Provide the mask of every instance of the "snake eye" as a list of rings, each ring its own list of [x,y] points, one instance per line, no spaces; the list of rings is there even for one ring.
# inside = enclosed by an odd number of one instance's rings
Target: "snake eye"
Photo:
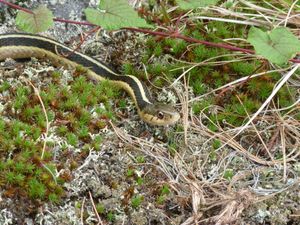
[[[160,111],[159,110],[157,114],[159,119],[163,119],[164,117],[164,113]]]

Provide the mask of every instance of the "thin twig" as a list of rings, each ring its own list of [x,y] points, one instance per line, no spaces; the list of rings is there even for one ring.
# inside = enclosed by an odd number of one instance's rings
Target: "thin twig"
[[[43,112],[46,120],[46,130],[44,134],[44,139],[42,152],[41,159],[43,159],[45,150],[46,148],[48,134],[50,126],[49,120],[48,118],[46,109],[42,99],[39,93],[39,90],[34,86],[30,80],[28,80],[26,81],[30,84],[38,98],[42,107]]]
[[[84,197],[82,202],[81,209],[81,214],[80,212],[81,217],[80,215],[81,220],[81,224],[84,225],[84,221],[83,216],[84,212],[84,208],[86,197]]]
[[[287,178],[287,170],[286,153],[286,149],[285,136],[284,132],[285,134],[285,128],[284,126],[280,126],[280,132],[282,152],[283,162],[283,181],[286,182]]]
[[[273,156],[269,150],[263,139],[259,133],[254,123],[253,122],[252,120],[251,123],[251,124],[255,131],[265,150],[268,154],[271,160],[274,164],[276,164],[274,160],[274,157]],[[242,101],[237,94],[236,96],[238,100],[242,106],[247,115],[247,116],[249,119],[250,121],[250,116],[247,110]]]
[[[95,205],[94,202],[91,192],[89,190],[89,195],[94,211],[94,212],[98,220],[98,224],[100,225],[104,225],[101,219],[101,218],[98,213]]]
[[[291,6],[289,9],[289,10],[284,21],[285,21],[284,24],[285,28],[286,27],[291,13],[294,6],[297,4],[298,0],[296,0]]]
[[[274,89],[272,93],[270,95],[261,106],[252,116],[247,122],[246,124],[241,127],[235,135],[228,140],[220,147],[216,150],[220,150],[221,149],[228,144],[236,137],[246,129],[253,121],[262,111],[270,102],[280,89],[295,72],[300,66],[300,64],[296,64],[292,70],[285,74],[279,83]]]

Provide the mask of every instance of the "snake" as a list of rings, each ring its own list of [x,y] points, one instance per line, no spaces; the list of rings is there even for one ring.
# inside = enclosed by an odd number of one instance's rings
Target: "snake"
[[[110,66],[96,59],[71,48],[53,39],[36,34],[22,33],[7,33],[5,34],[0,34],[0,61],[10,58],[17,60],[20,59],[27,59],[33,57],[43,60],[49,60],[53,65],[58,67],[73,68],[80,66],[86,68],[86,74],[89,79],[99,81],[108,80],[127,92],[134,102],[136,106],[138,114],[142,120],[151,125],[164,126],[175,124],[179,120],[180,115],[174,107],[170,105],[154,101],[151,96],[150,92],[145,85],[137,77],[130,75],[123,75],[117,72]]]

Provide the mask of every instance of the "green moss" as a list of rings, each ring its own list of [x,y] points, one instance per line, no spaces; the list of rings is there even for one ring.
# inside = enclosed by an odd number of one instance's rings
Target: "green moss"
[[[0,185],[2,189],[13,187],[24,195],[28,195],[31,198],[58,203],[61,197],[64,193],[62,186],[68,177],[55,177],[56,169],[56,165],[50,163],[53,157],[51,149],[56,146],[53,142],[47,142],[47,150],[44,155],[43,159],[41,159],[41,150],[43,147],[43,142],[39,139],[45,130],[46,125],[45,123],[46,119],[39,100],[31,97],[34,95],[33,90],[21,86],[14,90],[3,85],[2,91],[8,90],[13,97],[13,104],[18,110],[16,119],[9,122],[0,119],[0,156],[4,158],[9,151],[11,159],[0,163],[0,176],[4,178]],[[45,105],[48,117],[50,121],[57,119],[58,125],[55,131],[62,138],[70,145],[76,146],[82,142],[90,142],[88,149],[92,147],[97,150],[101,149],[102,137],[97,137],[92,141],[89,134],[99,130],[89,129],[93,127],[90,109],[102,102],[106,105],[105,109],[102,109],[102,113],[112,117],[112,111],[110,105],[107,101],[118,95],[118,89],[112,88],[110,84],[94,84],[81,77],[77,77],[70,85],[70,90],[59,83],[59,74],[53,74],[55,82],[41,90],[40,94]],[[63,145],[60,150],[68,149],[68,145]]]
[[[58,80],[62,77],[62,75],[60,71],[53,71],[52,74],[51,73],[53,79]]]
[[[279,91],[278,90],[277,97],[280,107],[287,107],[293,104],[296,101],[293,99],[296,99],[296,92],[297,92],[295,88],[289,87],[291,88],[287,88],[287,86],[283,86]]]
[[[92,147],[97,151],[100,151],[101,149],[101,145],[103,138],[102,137],[98,135],[99,136],[96,136],[92,143]]]
[[[145,157],[141,155],[139,156],[137,156],[136,159],[137,163],[144,163],[145,161]]]
[[[15,178],[16,174],[13,172],[7,172],[6,175],[6,181],[11,184],[13,184],[15,182]]]
[[[208,28],[210,31],[209,33],[208,31],[208,36],[212,39],[217,39],[217,40],[225,38],[230,38],[233,36],[234,32],[232,29],[233,29],[233,26],[227,25],[226,23],[215,21],[211,21],[213,22],[208,23]]]
[[[212,147],[215,149],[217,149],[221,147],[221,141],[217,139],[215,139],[212,144]]]
[[[120,96],[119,88],[114,85],[108,81],[103,81],[99,83],[95,86],[95,93],[97,98],[102,99],[112,99],[116,98]]]
[[[56,130],[57,133],[61,136],[65,136],[69,130],[65,125],[61,125],[63,126],[59,126]]]
[[[273,85],[266,83],[262,88],[258,90],[258,97],[262,100],[264,100],[268,98],[272,92],[273,88]]]
[[[159,195],[157,199],[156,200],[157,204],[161,205],[162,204],[166,201],[166,196],[164,195]]]
[[[254,63],[242,62],[237,62],[230,64],[232,69],[234,69],[232,70],[242,76],[247,76],[248,74],[248,76],[252,74],[258,66]]]
[[[224,172],[224,173],[223,177],[228,180],[231,180],[234,175],[234,173],[232,169],[226,169]]]
[[[157,79],[154,80],[153,84],[157,87],[163,87],[165,84],[164,80],[160,79],[159,78],[158,76]]]
[[[136,182],[137,185],[142,186],[140,185],[144,184],[144,179],[141,177],[137,177]]]
[[[226,1],[224,7],[228,9],[234,6],[234,2],[232,1]]]
[[[25,169],[25,165],[26,167],[25,163],[21,162],[17,162],[15,165],[15,170],[18,172],[23,172]]]
[[[161,195],[169,195],[171,191],[170,190],[169,186],[165,184],[165,186],[164,184],[162,188],[161,189]]]
[[[9,90],[11,86],[7,81],[4,81],[4,82],[0,84],[0,92],[3,92]]]
[[[216,149],[212,149],[209,153],[209,158],[212,162],[216,162],[217,160],[217,154],[215,150]]]
[[[168,150],[171,155],[171,156],[175,156],[175,155],[177,151],[178,146],[177,145],[175,142],[173,142],[168,145]]]
[[[157,63],[158,64],[149,65],[148,69],[148,73],[156,76],[167,72],[167,70],[166,66],[165,66],[161,64]]]
[[[157,41],[152,37],[149,37],[146,42],[146,44],[149,48],[147,49],[152,49],[157,45]]]
[[[133,65],[129,63],[124,63],[123,65],[122,63],[122,68],[123,74],[131,75],[134,74],[134,70],[135,72]]]
[[[85,142],[90,142],[89,128],[87,127],[83,127],[81,128],[80,128],[77,134],[79,139],[80,139]]]
[[[214,132],[217,132],[219,128],[213,123],[209,122],[207,128],[208,126],[208,129]]]
[[[66,96],[66,100],[60,103],[60,108],[65,111],[70,111],[74,109],[74,108],[78,108],[80,107],[79,104],[78,99],[76,95],[69,95],[71,96]]]
[[[121,109],[125,109],[127,107],[127,103],[125,99],[120,99],[119,102],[119,106]]]
[[[99,214],[104,214],[105,212],[105,206],[103,204],[99,203],[96,205],[96,209]]]
[[[127,171],[127,175],[126,173],[127,177],[132,177],[134,174],[134,170],[132,169],[128,169]]]
[[[17,110],[19,110],[29,101],[28,96],[29,92],[29,88],[22,86],[21,86],[17,88],[16,91],[15,99],[13,103],[13,107]]]
[[[78,137],[73,133],[67,133],[66,137],[67,139],[67,143],[73,146],[77,146],[78,142]]]
[[[196,95],[200,95],[205,93],[207,89],[203,82],[199,79],[195,81],[192,84],[193,90]]]
[[[60,197],[56,194],[54,193],[50,193],[48,197],[49,201],[53,203],[59,203],[60,201]]]
[[[29,196],[33,198],[39,198],[43,199],[45,196],[46,192],[46,188],[44,184],[40,182],[36,179],[35,178],[31,178],[28,182],[28,188]]]
[[[109,119],[114,120],[114,114],[110,106],[109,105],[108,110],[101,108],[97,108],[95,111],[100,117]],[[102,127],[101,124],[100,127]]]
[[[136,209],[140,207],[141,204],[144,199],[144,197],[140,195],[136,195],[138,196],[134,196],[131,200],[131,206]]]
[[[247,115],[246,112],[246,110],[244,106],[239,103],[234,103],[236,104],[233,104],[231,108],[233,111],[234,112],[239,115],[243,116]]]
[[[15,181],[14,182],[18,185],[23,185],[23,184],[25,180],[25,176],[22,174],[17,174],[15,177]]]
[[[207,114],[208,110],[208,107],[212,105],[212,99],[203,99],[205,100],[198,101],[194,103],[193,102],[192,109],[194,114],[199,115],[203,109]]]
[[[168,185],[166,183],[165,186],[164,184],[160,190],[160,193],[156,200],[156,201],[158,204],[162,204],[167,200],[168,196],[171,192],[171,191]]]
[[[192,31],[191,36],[192,37],[199,40],[203,40],[203,36],[200,32],[200,31],[196,29],[197,30]],[[200,24],[199,28],[202,29],[200,28],[204,25],[202,24]]]
[[[185,41],[179,40],[175,40],[177,41],[173,42],[172,46],[171,51],[174,55],[178,56],[184,52],[186,50],[187,44]]]
[[[194,57],[195,61],[200,62],[207,58],[207,53],[210,51],[203,45],[199,45],[197,46],[193,49]]]
[[[158,44],[154,49],[153,54],[157,57],[161,56],[163,52],[163,50],[160,44]]]
[[[75,76],[86,75],[87,71],[87,68],[84,67],[80,65],[78,65],[77,67],[76,65],[75,72],[74,76],[75,74]]]
[[[114,222],[116,220],[116,216],[114,212],[110,211],[111,212],[108,212],[107,216],[107,220],[110,222]]]

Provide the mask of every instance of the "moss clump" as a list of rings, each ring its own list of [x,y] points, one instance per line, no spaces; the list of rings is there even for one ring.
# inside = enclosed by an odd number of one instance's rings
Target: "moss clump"
[[[36,141],[41,131],[34,126],[36,125],[30,125],[19,121],[5,122],[1,119],[0,122],[1,126],[4,130],[0,129],[0,153],[1,157],[0,170],[0,185],[2,189],[19,191],[18,192],[27,195],[32,198],[37,198],[45,200],[49,196],[48,194],[50,186],[51,186],[51,191],[55,192],[60,189],[59,185],[55,183],[51,185],[50,184],[54,181],[48,170],[43,167],[52,156],[49,151],[41,160],[41,153],[39,150],[43,147],[41,142],[36,142]],[[8,154],[12,155],[9,160],[4,157]],[[60,199],[58,195],[56,199]]]
[[[4,93],[12,99],[4,108],[2,112],[4,116],[0,120],[0,187],[6,191],[6,195],[17,192],[24,196],[34,199],[38,199],[55,203],[59,202],[64,193],[62,186],[65,182],[71,180],[70,176],[64,174],[57,178],[55,173],[58,170],[68,166],[63,163],[66,159],[61,158],[62,162],[58,164],[52,162],[53,156],[52,154],[53,148],[58,146],[54,141],[48,140],[44,149],[44,140],[42,137],[46,131],[46,116],[39,99],[33,89],[24,84],[11,85],[3,81],[0,85],[0,93]],[[51,76],[51,83],[42,87],[39,93],[44,105],[50,125],[55,125],[56,127],[51,135],[59,137],[66,143],[60,147],[63,152],[71,146],[76,147],[85,143],[89,143],[89,148],[100,150],[102,139],[99,135],[92,140],[90,134],[98,133],[102,127],[106,126],[107,121],[101,118],[113,118],[113,114],[109,100],[115,98],[120,95],[118,89],[106,82],[95,84],[89,81],[83,76],[79,75],[80,70],[76,70],[77,75],[74,81],[69,82],[69,86],[62,85],[60,81],[63,78],[61,72],[53,72]],[[96,112],[97,116],[96,118],[92,116],[91,111]],[[101,103],[104,107],[98,110]],[[73,161],[72,165],[78,164]],[[42,148],[44,153],[42,158]]]
[[[134,196],[131,200],[131,206],[135,209],[139,208],[142,203],[142,202],[144,199],[144,197],[140,195],[136,195],[138,196]]]

